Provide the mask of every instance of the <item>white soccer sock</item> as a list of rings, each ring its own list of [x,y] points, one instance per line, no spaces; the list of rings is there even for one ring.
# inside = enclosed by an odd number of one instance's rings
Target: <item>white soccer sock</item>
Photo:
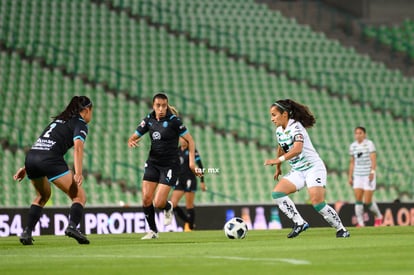
[[[375,218],[381,218],[382,220],[382,215],[380,211],[376,202],[372,202],[369,206],[369,209],[373,214],[374,212]]]
[[[364,205],[361,203],[356,203],[354,207],[355,211],[355,214],[357,219],[358,225],[363,226],[364,224],[363,213],[364,215]]]
[[[274,199],[274,202],[278,205],[280,210],[290,219],[295,223],[299,225],[301,225],[305,223],[304,219],[302,217],[297,210],[294,203],[288,196],[278,198]]]
[[[324,204],[326,205],[324,206],[318,211],[324,218],[332,227],[336,228],[337,231],[342,229],[345,230],[345,228],[342,223],[340,218],[336,211],[330,206],[328,204]],[[318,209],[316,206],[315,209]]]

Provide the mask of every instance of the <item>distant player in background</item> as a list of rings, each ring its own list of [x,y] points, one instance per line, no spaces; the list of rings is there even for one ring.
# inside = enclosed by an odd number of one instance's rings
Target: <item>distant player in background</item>
[[[128,147],[133,148],[139,146],[139,142],[144,134],[149,132],[151,141],[151,147],[148,158],[145,164],[145,169],[143,178],[142,189],[143,210],[150,230],[142,239],[158,239],[158,230],[155,221],[155,207],[164,211],[164,225],[171,224],[173,217],[173,205],[171,201],[167,201],[170,190],[176,184],[180,171],[179,150],[178,145],[180,136],[188,142],[189,154],[189,168],[195,175],[201,175],[195,169],[195,145],[192,137],[177,115],[177,111],[173,107],[169,105],[168,98],[164,93],[158,93],[153,98],[153,111],[144,118],[130,137],[128,141]]]
[[[327,174],[326,167],[313,146],[306,129],[312,127],[315,123],[315,119],[313,115],[307,107],[292,100],[288,99],[277,101],[270,106],[270,113],[272,122],[277,126],[276,133],[278,145],[277,158],[266,160],[264,165],[276,165],[276,171],[273,178],[277,180],[282,173],[281,168],[281,162],[288,161],[291,167],[291,171],[280,179],[274,188],[272,194],[273,199],[283,213],[294,222],[294,226],[291,232],[286,236],[289,238],[294,238],[307,229],[309,225],[298,212],[294,203],[288,196],[288,195],[300,190],[306,185],[312,205],[317,212],[322,215],[329,224],[336,229],[336,237],[341,238],[348,238],[350,234],[343,225],[339,216],[334,209],[325,202],[325,191]]]
[[[357,218],[357,227],[361,227],[365,226],[363,217],[364,209],[364,203],[368,206],[369,210],[373,213],[375,217],[374,226],[381,226],[383,217],[376,203],[372,200],[374,192],[376,188],[376,149],[374,143],[370,140],[366,138],[366,128],[359,126],[354,129],[354,134],[355,140],[349,147],[350,160],[349,167],[349,183],[353,188],[356,201],[355,204],[355,214]]]
[[[197,189],[197,179],[193,172],[189,168],[189,155],[188,142],[184,139],[180,137],[180,146],[179,155],[181,167],[180,174],[179,178],[175,186],[170,199],[173,204],[174,211],[184,222],[184,232],[191,232],[194,228],[195,216],[194,201],[195,197],[195,193]],[[197,150],[195,150],[195,159],[197,166],[200,170],[203,170],[203,166],[201,160],[201,158]],[[186,215],[182,208],[178,206],[178,203],[185,193],[186,209]],[[204,179],[204,176],[201,176],[200,182],[202,191],[206,191],[206,187]]]
[[[65,231],[66,235],[76,239],[79,244],[89,244],[89,241],[77,228],[83,216],[83,211],[86,201],[86,197],[85,192],[82,186],[83,180],[82,170],[83,164],[84,143],[88,133],[88,124],[92,117],[92,102],[87,96],[74,96],[64,111],[55,117],[53,121],[49,124],[26,155],[25,166],[19,169],[13,177],[16,180],[20,181],[27,175],[36,190],[37,194],[30,208],[28,215],[28,221],[26,226],[20,237],[20,242],[24,245],[33,245],[32,233],[41,215],[43,208],[51,195],[51,191],[50,182],[67,194],[73,202],[70,211],[69,224]],[[74,172],[71,171],[64,160],[65,153],[74,145]]]

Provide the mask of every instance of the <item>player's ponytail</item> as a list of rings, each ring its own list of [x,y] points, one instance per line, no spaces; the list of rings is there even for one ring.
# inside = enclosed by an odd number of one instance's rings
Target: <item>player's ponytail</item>
[[[179,114],[178,110],[173,106],[172,106],[168,104],[168,107],[167,107],[170,112],[176,116],[180,115]]]
[[[276,107],[279,111],[281,113],[287,112],[288,113],[288,117],[300,122],[306,128],[311,128],[316,122],[316,120],[314,116],[307,106],[301,104],[294,101],[290,99],[287,99],[283,100],[279,100],[272,104],[272,106]]]
[[[66,121],[79,114],[83,109],[92,107],[92,103],[90,99],[88,97],[84,96],[74,96],[63,112],[62,112],[58,115],[52,118],[56,120],[57,119],[63,120]]]

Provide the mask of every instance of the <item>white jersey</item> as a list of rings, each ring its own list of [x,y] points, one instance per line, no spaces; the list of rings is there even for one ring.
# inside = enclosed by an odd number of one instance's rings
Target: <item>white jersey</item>
[[[304,171],[309,169],[317,164],[319,165],[323,163],[319,155],[316,151],[306,130],[301,123],[293,120],[294,119],[289,119],[286,129],[283,129],[280,125],[276,130],[276,135],[278,143],[282,149],[285,153],[289,152],[293,145],[295,141],[303,142],[303,148],[301,153],[288,161],[292,168],[292,170],[300,171]]]
[[[353,175],[356,176],[369,176],[371,169],[371,159],[370,157],[371,153],[375,152],[376,150],[374,143],[371,140],[365,139],[360,143],[356,141],[355,141],[350,145],[349,150],[349,154],[354,157],[354,168]]]

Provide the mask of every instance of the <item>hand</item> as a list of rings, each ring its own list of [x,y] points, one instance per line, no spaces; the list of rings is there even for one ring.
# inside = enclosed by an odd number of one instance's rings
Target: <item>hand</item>
[[[75,174],[74,177],[74,181],[78,186],[82,185],[83,181],[83,175],[81,174]]]
[[[353,186],[353,179],[351,178],[349,178],[348,182],[350,186]]]
[[[277,158],[275,159],[271,159],[265,160],[264,165],[266,166],[271,165],[271,166],[275,165],[280,164],[280,160]]]
[[[19,181],[19,182],[23,180],[26,174],[26,170],[25,167],[21,167],[23,168],[19,168],[13,177],[13,179]]]
[[[369,181],[372,182],[374,180],[375,176],[375,174],[374,173],[370,173],[369,177]]]
[[[201,190],[203,191],[207,191],[207,188],[204,182],[201,182]]]
[[[138,136],[134,135],[132,135],[128,140],[128,147],[132,148],[139,147],[139,142],[140,140]]]
[[[192,174],[196,175],[198,177],[204,176],[203,175],[202,169],[196,168],[195,164],[191,163],[189,165],[190,170],[194,173]]]
[[[273,178],[274,178],[275,181],[278,180],[279,176],[283,174],[282,173],[281,169],[277,169],[275,173]]]

